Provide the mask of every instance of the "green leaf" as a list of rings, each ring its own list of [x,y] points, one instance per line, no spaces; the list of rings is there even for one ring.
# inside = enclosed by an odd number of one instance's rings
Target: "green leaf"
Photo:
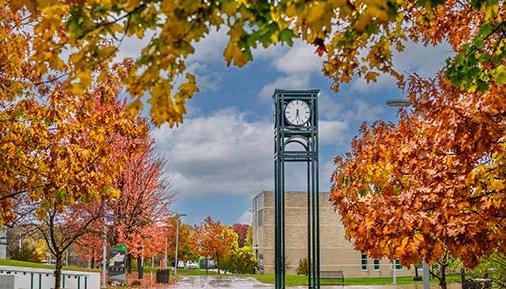
[[[279,37],[280,41],[285,42],[290,46],[294,45],[293,44],[293,38],[297,37],[296,36],[294,32],[290,29],[287,28],[280,32]]]
[[[502,85],[506,84],[506,69],[505,65],[500,65],[492,72],[494,83],[495,81],[497,85]]]
[[[484,37],[485,37],[492,33],[493,29],[494,29],[491,23],[488,23],[480,27],[479,34],[479,36]]]

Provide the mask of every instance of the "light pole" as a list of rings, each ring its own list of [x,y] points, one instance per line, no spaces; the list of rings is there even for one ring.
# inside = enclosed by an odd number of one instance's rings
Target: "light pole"
[[[397,260],[395,259],[394,258],[392,271],[393,275],[393,283],[391,284],[396,285],[397,270],[396,269],[397,264]]]
[[[165,270],[168,266],[167,264],[168,260],[168,238],[167,233],[166,231],[165,244],[165,251],[164,264]]]
[[[387,101],[386,104],[391,107],[408,107],[412,105],[410,101],[407,99],[393,99]],[[422,278],[423,282],[423,289],[429,289],[430,287],[429,274],[429,266],[425,260],[423,262],[423,274]],[[394,267],[394,273],[395,271],[395,265]],[[415,270],[417,270],[416,267]],[[395,283],[395,278],[394,281]]]
[[[185,214],[175,214],[176,218],[176,238],[175,255],[174,274],[175,277],[177,275],[178,259],[178,247],[179,229],[179,217],[183,217],[188,215]]]
[[[107,219],[106,214],[107,214],[105,209],[104,218],[103,236],[102,253],[102,287],[100,288],[107,288],[107,269],[106,265],[107,259],[107,224],[106,226]]]

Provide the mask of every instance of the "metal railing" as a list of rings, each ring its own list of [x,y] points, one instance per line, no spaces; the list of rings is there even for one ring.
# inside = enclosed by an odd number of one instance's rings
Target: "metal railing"
[[[48,278],[54,279],[54,273],[46,272],[39,272],[28,269],[10,269],[0,268],[0,275],[16,275],[21,274],[24,276],[29,275],[30,281],[29,280],[30,288],[28,289],[48,289],[42,287],[43,283],[43,279]],[[77,281],[77,285],[76,289],[88,289],[88,282],[89,274],[83,273],[68,273],[62,272],[61,285],[62,288],[66,288],[66,286],[72,278]],[[54,280],[51,282],[54,284]]]

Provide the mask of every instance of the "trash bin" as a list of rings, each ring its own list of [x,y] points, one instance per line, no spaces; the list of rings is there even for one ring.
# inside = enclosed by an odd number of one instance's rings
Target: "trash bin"
[[[169,269],[158,269],[156,272],[156,282],[159,283],[168,283],[169,281]]]

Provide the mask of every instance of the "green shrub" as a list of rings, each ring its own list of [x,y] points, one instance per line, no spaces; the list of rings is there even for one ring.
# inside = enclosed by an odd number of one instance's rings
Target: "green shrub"
[[[308,275],[309,271],[309,266],[307,257],[306,257],[299,259],[298,265],[296,269],[296,274],[299,275]]]

